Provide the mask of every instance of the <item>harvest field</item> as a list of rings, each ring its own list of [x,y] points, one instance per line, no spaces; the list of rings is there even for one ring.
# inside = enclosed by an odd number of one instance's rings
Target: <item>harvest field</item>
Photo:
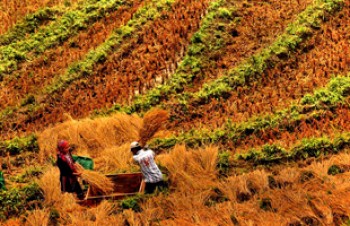
[[[0,190],[0,225],[238,225],[350,225],[350,0],[70,0],[0,0],[0,169],[5,179],[6,190]],[[138,172],[140,167],[133,162],[129,146],[133,140],[145,141],[157,154],[156,161],[165,175],[168,187],[165,191],[150,195],[141,194],[117,201],[103,201],[96,207],[88,207],[77,204],[73,195],[60,193],[59,172],[56,164],[56,144],[59,139],[66,139],[76,147],[75,154],[92,158],[95,164],[94,171],[104,174]],[[154,118],[166,121],[150,139],[146,139],[153,122],[148,118],[158,112],[165,113]]]

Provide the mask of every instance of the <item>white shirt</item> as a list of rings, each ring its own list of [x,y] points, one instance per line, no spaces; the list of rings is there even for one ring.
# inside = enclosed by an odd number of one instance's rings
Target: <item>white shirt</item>
[[[137,152],[137,154],[133,156],[133,159],[137,162],[138,162],[141,168],[141,171],[143,175],[144,179],[146,183],[155,183],[163,180],[162,174],[155,162],[154,160],[155,154],[152,150],[144,150],[142,149]]]

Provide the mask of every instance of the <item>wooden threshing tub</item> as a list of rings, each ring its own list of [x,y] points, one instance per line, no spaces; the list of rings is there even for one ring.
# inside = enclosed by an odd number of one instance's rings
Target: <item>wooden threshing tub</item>
[[[110,194],[102,194],[98,193],[89,187],[88,187],[86,195],[84,199],[76,202],[82,205],[93,206],[99,204],[102,200],[107,199],[116,200],[124,198],[128,196],[136,195],[136,194],[144,192],[145,184],[142,177],[142,173],[126,173],[122,174],[110,174],[106,176],[112,180],[114,184],[114,191]]]

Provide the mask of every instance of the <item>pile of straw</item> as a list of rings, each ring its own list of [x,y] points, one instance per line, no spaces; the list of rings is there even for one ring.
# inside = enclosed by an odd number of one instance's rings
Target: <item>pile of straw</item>
[[[165,122],[168,120],[169,116],[168,112],[164,110],[159,109],[155,109],[148,112],[144,115],[143,122],[142,126],[139,133],[140,135],[139,142],[141,146],[142,146],[146,145],[147,141],[151,139],[155,134],[155,133],[159,131],[162,126],[164,126]]]
[[[89,170],[85,170],[81,165],[77,164],[78,172],[81,173],[81,178],[88,183],[93,190],[99,193],[105,194],[112,193],[114,190],[114,185],[112,181],[104,175],[98,172]]]
[[[58,141],[64,139],[68,141],[71,145],[75,145],[77,148],[74,154],[88,156],[94,158],[101,156],[101,151],[108,149],[138,140],[142,146],[145,146],[148,141],[155,136],[156,133],[160,131],[169,117],[168,112],[160,109],[153,109],[145,114],[143,119],[136,115],[131,115],[120,113],[115,114],[109,117],[104,117],[92,119],[88,118],[80,120],[75,120],[69,117],[67,121],[53,126],[40,133],[38,137],[38,142],[40,149],[39,158],[42,163],[48,156],[55,156],[57,151],[56,146]]]
[[[139,138],[139,132],[142,125],[142,119],[136,115],[130,115],[119,113],[108,117],[104,117],[93,119],[88,118],[80,120],[75,120],[71,119],[47,129],[38,135],[38,142],[40,149],[40,160],[43,161],[49,156],[56,156],[56,145],[59,140],[64,139],[68,141],[71,145],[75,145],[77,149],[75,154],[93,157],[99,156],[99,152],[105,149],[131,142]]]
[[[199,191],[206,187],[211,186],[216,186],[215,183],[217,170],[216,166],[217,164],[218,148],[214,147],[208,147],[199,151],[190,151],[183,145],[177,145],[170,153],[159,155],[156,159],[169,171],[168,176],[171,182],[172,186],[176,187],[176,190],[186,194],[195,190]]]
[[[46,171],[41,178],[37,182],[37,183],[43,192],[45,197],[44,203],[48,206],[53,205],[54,205],[61,202],[61,193],[59,175],[60,173],[58,168],[56,167],[50,166]]]
[[[132,154],[130,150],[130,144],[128,143],[123,144],[125,145],[117,146],[102,150],[97,158],[94,159],[95,167],[96,170],[102,173],[106,174],[111,173],[126,172],[130,171],[131,165],[132,167],[134,163],[132,158]]]
[[[114,139],[112,143],[112,146],[117,145],[121,145],[125,143],[128,143],[133,141],[139,137],[139,131],[142,125],[142,120],[139,116],[135,115],[131,115],[123,114],[120,113],[115,116],[113,120],[109,120],[105,123],[113,123],[113,135]]]

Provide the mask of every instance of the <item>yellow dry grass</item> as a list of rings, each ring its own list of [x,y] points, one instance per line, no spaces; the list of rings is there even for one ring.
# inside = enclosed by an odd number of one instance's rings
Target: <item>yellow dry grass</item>
[[[99,193],[106,194],[112,193],[114,189],[114,185],[113,183],[109,178],[102,174],[96,171],[86,170],[80,165],[78,164],[76,164],[79,173],[81,173],[81,178],[85,181],[90,185],[90,188]]]
[[[43,209],[36,209],[32,211],[25,217],[25,226],[47,226],[49,223],[49,214],[50,216],[49,210]]]
[[[156,109],[146,113],[143,119],[135,115],[130,115],[119,113],[109,117],[91,119],[75,120],[67,116],[67,121],[47,129],[38,135],[38,142],[40,149],[39,157],[41,161],[45,160],[48,156],[54,156],[56,153],[56,145],[59,140],[63,139],[68,140],[70,144],[75,145],[77,149],[75,154],[93,157],[101,156],[101,152],[106,149],[114,149],[112,148],[137,140],[143,145],[157,133],[161,129],[168,117],[168,113],[163,110]]]
[[[77,226],[84,226],[89,225],[94,226],[99,225],[97,226],[119,225],[123,225],[124,221],[120,215],[113,215],[112,212],[113,212],[115,207],[114,207],[113,203],[111,203],[107,201],[103,201],[96,207],[90,208],[83,211],[74,212],[67,214],[66,218],[65,219],[66,224],[64,225]]]
[[[49,167],[38,182],[37,182],[39,186],[42,190],[44,194],[45,198],[44,202],[46,206],[54,205],[57,203],[61,202],[61,194],[59,176],[59,171],[57,167]]]
[[[235,203],[241,202],[247,198],[251,198],[256,193],[262,192],[269,189],[268,180],[268,174],[264,171],[258,170],[247,174],[239,175],[234,175],[226,179],[221,182],[219,187],[230,200]]]
[[[287,166],[273,176],[280,187],[270,188],[269,177],[271,173],[264,170],[254,170],[238,175],[233,175],[225,179],[217,179],[217,163],[218,149],[214,147],[209,147],[192,150],[178,144],[170,152],[157,156],[156,161],[166,169],[170,183],[170,193],[149,197],[140,204],[142,212],[138,213],[131,210],[124,210],[115,214],[115,208],[111,203],[103,202],[96,208],[87,209],[77,206],[72,195],[66,194],[62,195],[59,190],[57,169],[50,169],[42,178],[47,182],[40,182],[45,194],[45,207],[55,206],[61,215],[61,224],[66,225],[149,225],[151,221],[161,225],[234,225],[236,221],[241,225],[272,225],[305,224],[309,221],[322,225],[340,225],[341,217],[350,215],[349,201],[348,194],[350,190],[350,173],[345,173],[333,176],[327,174],[328,168],[334,164],[346,164],[350,158],[349,154],[340,155],[327,160],[315,161],[301,169],[295,166]],[[135,116],[121,115],[115,115],[113,119],[102,119],[75,121],[70,119],[64,127],[58,125],[55,131],[61,131],[60,135],[52,138],[55,143],[58,138],[71,139],[71,143],[78,145],[79,151],[86,149],[89,155],[94,157],[96,170],[101,173],[126,172],[134,170],[136,165],[132,161],[129,145],[130,141],[141,140],[140,136],[146,124],[142,124],[142,119]],[[272,209],[263,209],[261,200],[269,200]],[[144,134],[144,141],[154,137],[154,133]],[[304,173],[312,173],[313,177],[303,180]],[[227,198],[222,203],[215,199],[220,196]],[[97,184],[106,188],[106,183],[101,180]],[[124,136],[128,129],[132,135]],[[46,148],[50,144],[40,143]],[[53,130],[46,137],[52,136]],[[114,131],[112,136],[108,131]],[[148,126],[158,123],[149,123]]]
[[[8,220],[7,221],[2,223],[2,226],[20,226],[24,224],[22,222],[21,219],[17,218],[18,219],[13,218]]]
[[[130,145],[127,143],[120,146],[118,146],[107,148],[101,151],[99,156],[94,159],[95,167],[96,170],[103,173],[107,174],[119,172],[125,172],[130,171],[131,166],[135,165],[134,164],[132,157],[132,153],[130,151]]]
[[[37,182],[39,186],[42,190],[45,198],[43,204],[47,207],[54,207],[61,212],[64,213],[70,212],[75,210],[76,209],[80,209],[80,206],[76,203],[76,199],[74,198],[73,194],[65,193],[62,194],[61,190],[60,190],[59,171],[56,167],[48,167],[48,168],[41,178]]]
[[[222,182],[219,187],[230,200],[222,205],[224,206],[231,205],[235,217],[241,225],[287,225],[291,223],[298,224],[306,224],[306,222],[313,222],[313,224],[328,225],[341,225],[341,216],[347,216],[350,212],[349,207],[345,204],[350,200],[346,194],[350,191],[350,180],[344,178],[349,178],[349,174],[332,176],[324,173],[326,168],[334,163],[334,159],[313,163],[305,168],[289,167],[279,172],[280,175],[274,177],[283,187],[270,189],[267,182],[267,177],[269,174],[261,170],[257,170],[241,175],[232,176]],[[271,200],[272,210],[263,210],[260,205],[263,199]],[[241,192],[250,192],[250,196],[248,200],[244,201],[237,200],[237,195]],[[305,172],[312,172],[315,176],[305,181],[301,180],[302,176]],[[254,187],[254,193],[251,192],[251,187]],[[214,208],[222,208],[220,204]]]
[[[64,139],[77,147],[77,153],[75,154],[94,157],[99,156],[99,152],[104,149],[121,145],[125,143],[130,143],[131,141],[138,140],[139,136],[139,131],[142,125],[142,119],[136,115],[116,114],[114,116],[94,119],[75,120],[71,119],[63,123],[57,125],[42,132],[38,137],[38,142],[40,149],[40,160],[43,161],[46,157],[56,155],[56,145],[59,140]]]
[[[164,127],[165,122],[168,120],[169,116],[168,112],[164,110],[158,109],[153,109],[145,114],[143,118],[143,121],[142,126],[139,133],[140,137],[139,138],[139,142],[141,146],[144,146],[162,127]]]
[[[218,149],[213,147],[208,147],[204,149],[192,151],[187,150],[185,146],[177,146],[168,154],[159,155],[157,158],[161,164],[165,166],[169,171],[169,178],[173,185],[178,189],[182,189],[184,192],[192,189],[201,190],[203,185],[210,186],[216,178],[216,168]]]
[[[140,226],[145,225],[142,223],[142,219],[140,219],[140,214],[136,213],[130,209],[126,209],[128,210],[124,210],[122,214],[125,224],[125,225],[129,225]]]
[[[111,202],[103,202],[96,208],[87,209],[76,205],[74,199],[65,199],[66,201],[60,201],[64,195],[59,195],[60,198],[50,202],[45,202],[45,208],[53,204],[60,212],[62,225],[148,225],[150,221],[162,225],[233,225],[236,221],[241,225],[273,225],[304,224],[309,221],[322,225],[340,225],[341,217],[349,215],[350,211],[348,193],[350,192],[349,173],[333,176],[325,174],[325,169],[334,163],[334,159],[324,160],[320,162],[314,162],[305,168],[289,167],[272,176],[283,186],[279,188],[270,189],[268,180],[269,173],[264,170],[256,170],[240,175],[233,175],[225,179],[218,180],[216,167],[218,150],[214,146],[191,151],[184,146],[176,146],[171,152],[157,156],[157,161],[168,170],[168,174],[171,185],[169,194],[160,194],[147,198],[144,202],[140,203],[142,212],[138,213],[131,210],[124,210],[117,214],[113,213],[115,208]],[[219,189],[228,200],[208,205],[208,200],[215,198],[214,188]],[[261,204],[263,199],[270,200],[272,209],[262,209]],[[306,181],[301,181],[301,176],[306,172],[312,172],[315,176]],[[238,200],[237,194],[246,192],[250,195],[248,200]],[[53,169],[49,169],[43,177],[56,177]],[[48,189],[48,184],[44,190],[49,191],[55,189]],[[126,155],[125,159],[131,157]],[[44,192],[47,197],[48,192]]]
[[[176,223],[176,220],[181,220],[188,223],[192,222],[198,225],[205,225],[205,221],[207,226],[209,222],[220,224],[225,216],[223,216],[221,211],[221,215],[214,215],[219,213],[214,209],[205,205],[210,193],[211,187],[204,186],[201,191],[187,191],[186,193],[177,190],[172,192],[169,196],[160,196],[154,197],[148,200],[142,206],[143,211],[141,217],[145,224],[154,220],[155,219],[173,219],[167,221],[166,220],[167,224]]]

